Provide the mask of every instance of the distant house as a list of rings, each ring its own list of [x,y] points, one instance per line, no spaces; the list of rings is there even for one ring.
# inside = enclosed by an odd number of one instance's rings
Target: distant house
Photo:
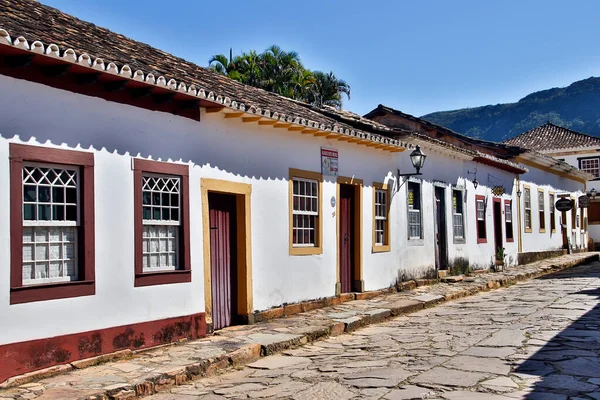
[[[593,188],[600,194],[600,138],[589,135],[559,126],[549,122],[523,133],[504,142],[506,144],[519,146],[531,149],[565,162],[592,175],[592,179],[588,181],[586,189],[589,195]],[[591,200],[588,210],[589,237],[596,243],[600,242],[600,195],[596,198]]]

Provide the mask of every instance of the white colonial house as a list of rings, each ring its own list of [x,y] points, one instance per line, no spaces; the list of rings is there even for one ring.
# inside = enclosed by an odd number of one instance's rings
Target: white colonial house
[[[600,138],[592,136],[559,126],[549,122],[508,140],[504,143],[531,148],[543,154],[565,162],[590,174],[592,178],[587,182],[586,189],[590,202],[587,208],[588,219],[580,221],[580,227],[589,224],[589,231],[590,241],[598,244],[592,247],[600,246],[600,197],[596,198],[596,194],[600,194]]]
[[[241,84],[203,68],[30,0],[0,2],[0,188],[0,307],[0,355],[0,381],[25,372],[127,348],[147,348],[184,337],[196,338],[232,324],[253,323],[265,317],[264,310],[279,309],[285,314],[288,305],[319,299],[325,304],[352,298],[351,293],[390,288],[402,280],[437,276],[439,271],[493,268],[497,255],[513,267],[526,255],[538,255],[587,242],[584,230],[562,239],[560,223],[577,230],[578,214],[553,212],[551,196],[580,196],[590,175],[522,148],[483,142],[474,144],[445,133],[436,136],[417,127],[405,128],[331,109],[320,109]],[[410,156],[418,147],[427,156],[418,176]]]

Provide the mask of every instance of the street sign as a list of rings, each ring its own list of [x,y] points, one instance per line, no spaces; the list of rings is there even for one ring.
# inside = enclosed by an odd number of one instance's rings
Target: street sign
[[[579,208],[588,208],[590,200],[590,199],[587,195],[583,195],[578,197],[578,202]]]
[[[559,211],[564,212],[569,211],[572,209],[574,205],[572,200],[567,198],[562,198],[558,200],[557,200],[555,204],[555,208]]]

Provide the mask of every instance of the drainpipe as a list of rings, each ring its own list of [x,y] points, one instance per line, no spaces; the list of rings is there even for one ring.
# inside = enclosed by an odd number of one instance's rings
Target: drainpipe
[[[521,200],[520,196],[517,195],[517,199],[518,229],[518,253],[522,253],[522,238],[521,205]],[[517,175],[516,179],[517,189],[517,194],[520,190],[521,192],[520,185],[520,175]]]

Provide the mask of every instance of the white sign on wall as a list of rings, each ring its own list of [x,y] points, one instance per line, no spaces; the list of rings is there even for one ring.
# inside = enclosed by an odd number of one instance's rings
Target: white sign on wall
[[[335,149],[321,148],[321,154],[322,174],[327,175],[338,176],[338,151]]]

